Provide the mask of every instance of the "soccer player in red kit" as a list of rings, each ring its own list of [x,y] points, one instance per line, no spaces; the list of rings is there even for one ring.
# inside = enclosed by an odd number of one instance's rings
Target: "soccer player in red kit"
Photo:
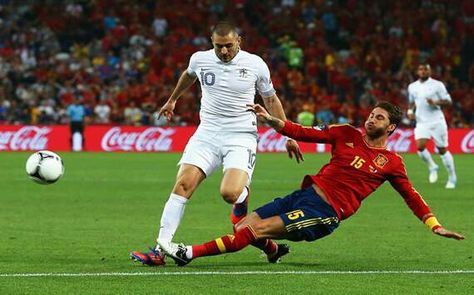
[[[420,195],[414,188],[407,177],[403,160],[400,156],[385,147],[387,138],[395,130],[401,119],[402,113],[398,107],[387,102],[380,102],[374,108],[365,122],[365,134],[350,125],[336,125],[320,128],[306,128],[289,121],[285,122],[272,116],[260,105],[250,105],[250,109],[256,113],[258,117],[282,134],[300,141],[332,144],[332,158],[316,175],[306,175],[302,183],[302,188],[282,198],[278,198],[257,209],[236,225],[236,231],[231,235],[227,235],[200,245],[187,246],[180,244],[162,245],[163,251],[175,260],[178,265],[185,265],[195,258],[237,251],[258,240],[267,239],[285,239],[295,241],[312,241],[323,237],[333,232],[342,220],[347,219],[357,211],[362,201],[387,180],[397,190],[413,213],[437,235],[458,240],[465,239],[462,235],[443,228]]]

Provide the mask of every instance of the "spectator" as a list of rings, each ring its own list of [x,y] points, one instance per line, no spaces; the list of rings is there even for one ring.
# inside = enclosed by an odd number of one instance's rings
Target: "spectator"
[[[43,99],[45,100],[42,100],[40,105],[38,108],[39,114],[39,118],[38,123],[41,124],[54,124],[57,120],[57,115],[58,115],[55,109],[54,108],[53,101],[52,101],[48,99]]]
[[[153,31],[156,37],[160,37],[160,38],[165,36],[168,27],[168,23],[167,20],[158,14],[157,15],[154,20],[152,25],[153,29]]]
[[[300,125],[305,126],[313,126],[315,117],[313,111],[312,113],[312,108],[310,105],[306,104],[304,104],[303,107],[303,111],[299,113],[297,117],[297,121]]]
[[[101,124],[109,124],[110,120],[111,108],[107,105],[103,99],[99,101],[99,103],[95,106],[94,111],[95,117],[94,123]]]
[[[329,106],[329,103],[325,102],[327,103],[324,103],[316,114],[316,119],[318,124],[323,124],[327,125],[335,123],[335,116],[331,110]]]
[[[5,98],[0,97],[0,123],[7,121],[9,111],[10,111],[11,104],[9,100],[3,99]]]
[[[124,113],[123,113],[125,121],[126,124],[133,125],[137,126],[140,125],[142,117],[142,113],[141,111],[136,105],[134,101],[130,101],[128,105],[124,110]]]

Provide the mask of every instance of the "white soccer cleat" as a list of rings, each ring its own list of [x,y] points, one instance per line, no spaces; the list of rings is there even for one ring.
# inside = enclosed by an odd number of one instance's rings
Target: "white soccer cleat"
[[[429,169],[429,183],[435,183],[438,179],[438,171],[439,167],[438,166],[434,166],[434,167]]]
[[[445,187],[447,189],[455,189],[456,185],[456,181],[457,183],[455,176],[454,178],[450,177],[449,177]]]
[[[456,185],[456,183],[451,181],[448,181],[446,184],[445,188],[448,189],[455,189]]]
[[[183,244],[178,244],[171,242],[164,242],[158,241],[158,245],[159,245],[161,250],[168,256],[172,258],[178,266],[183,266],[189,263],[193,259],[187,258],[186,254],[187,250],[186,246]]]

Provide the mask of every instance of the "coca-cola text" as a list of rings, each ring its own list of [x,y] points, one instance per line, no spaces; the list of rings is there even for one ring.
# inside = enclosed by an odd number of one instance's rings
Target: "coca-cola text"
[[[15,131],[0,131],[0,150],[10,150],[15,151],[22,150],[20,151],[31,150],[40,150],[47,149],[48,145],[48,138],[47,136],[51,129],[47,127],[28,126],[24,126],[19,129]]]
[[[197,127],[173,127],[121,126],[96,126],[86,126],[84,133],[85,145],[85,151],[101,151],[112,152],[116,151],[137,152],[182,152],[191,136],[195,131]],[[45,149],[56,151],[71,151],[70,130],[68,125],[46,126],[20,126],[0,125],[0,151],[33,151]],[[449,150],[453,153],[474,153],[474,129],[449,129]],[[285,152],[286,137],[269,128],[259,127],[258,152]],[[393,151],[403,153],[407,152],[412,153],[416,152],[416,146],[413,134],[413,129],[397,129],[388,139],[387,148]],[[299,144],[302,153],[330,152],[331,145],[301,142]],[[434,149],[433,142],[429,141],[427,147],[432,153]]]
[[[151,127],[139,132],[123,132],[120,127],[113,127],[104,135],[101,141],[101,146],[104,151],[145,151],[149,152],[154,151],[171,151],[172,139],[169,137],[176,132],[175,129],[171,128]]]

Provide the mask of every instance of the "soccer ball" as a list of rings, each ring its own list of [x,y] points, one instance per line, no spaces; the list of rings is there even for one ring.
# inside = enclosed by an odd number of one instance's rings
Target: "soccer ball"
[[[36,152],[29,157],[26,163],[26,171],[29,177],[34,181],[40,184],[51,184],[59,180],[62,176],[64,172],[64,167],[63,162],[60,156],[53,152],[45,150]]]

